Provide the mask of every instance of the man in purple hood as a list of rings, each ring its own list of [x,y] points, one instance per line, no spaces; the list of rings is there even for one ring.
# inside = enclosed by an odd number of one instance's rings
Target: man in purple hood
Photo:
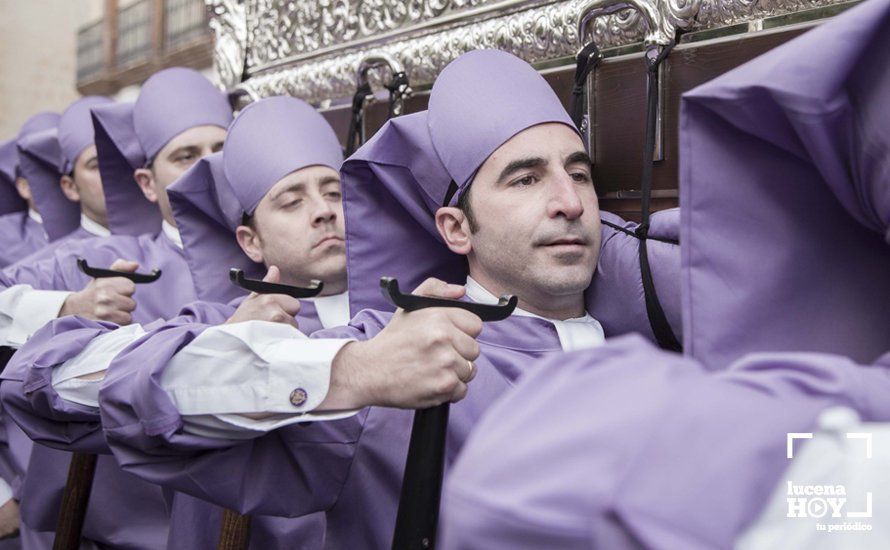
[[[355,316],[348,327],[315,332],[307,343],[282,332],[245,323],[209,328],[190,324],[153,331],[113,358],[99,394],[103,427],[111,448],[124,468],[146,479],[246,513],[295,517],[326,511],[325,547],[386,547],[392,532],[413,413],[396,408],[370,407],[346,418],[324,417],[337,409],[376,405],[424,408],[444,399],[405,401],[399,379],[441,361],[441,354],[428,354],[421,362],[409,355],[422,337],[450,341],[467,358],[481,352],[478,361],[457,361],[456,374],[437,383],[457,400],[467,392],[466,383],[475,377],[467,397],[452,408],[448,439],[448,462],[452,461],[476,419],[536,358],[602,344],[604,334],[621,334],[620,325],[649,334],[638,271],[626,259],[637,250],[621,244],[628,235],[610,227],[602,230],[587,154],[575,128],[550,87],[528,64],[504,52],[482,51],[465,54],[445,69],[434,86],[429,111],[393,119],[342,168],[350,308]],[[471,337],[479,330],[480,320],[445,310],[391,313],[391,307],[380,297],[378,283],[382,275],[396,276],[403,286],[440,295],[482,303],[497,302],[495,295],[508,292],[520,296],[519,309],[508,320],[483,327],[477,341],[453,338],[432,323],[444,312]],[[374,373],[373,365],[405,365],[364,401],[335,391],[342,368],[357,364]],[[193,386],[174,382],[213,348],[230,352],[228,366],[241,375]],[[671,260],[678,262],[676,245],[661,243],[651,248],[656,282],[667,304],[668,318],[677,320],[679,298],[671,280]],[[250,409],[224,398],[212,409],[195,409],[189,395],[237,382],[253,395]],[[269,377],[280,364],[301,377],[312,371],[330,373],[330,386],[303,387],[299,376],[293,381]],[[607,300],[617,294],[637,298],[615,310]],[[670,226],[671,211],[653,219],[656,228]],[[239,413],[262,417],[263,421],[247,423]],[[619,229],[624,222],[605,214]],[[453,284],[425,280],[432,275]]]
[[[48,241],[42,225],[42,216],[38,211],[27,180],[21,169],[16,142],[35,132],[56,128],[60,117],[57,113],[41,112],[29,118],[21,128],[16,138],[0,143],[0,215],[0,237],[3,245],[0,249],[0,267],[4,267],[44,247]]]
[[[681,187],[683,251],[684,327],[686,358],[661,352],[636,337],[622,338],[596,350],[551,358],[487,413],[463,451],[445,491],[443,539],[444,549],[631,548],[886,548],[890,542],[887,474],[890,457],[890,167],[890,0],[870,0],[771,52],[685,94],[681,124]]]
[[[27,262],[34,262],[48,255],[68,240],[77,240],[95,236],[106,237],[110,235],[107,225],[105,203],[94,137],[91,108],[114,103],[109,98],[90,96],[76,101],[63,112],[56,127],[33,133],[17,140],[17,145],[22,173],[26,177],[33,202],[43,221],[43,228],[52,246],[44,247],[38,253],[27,256]]]
[[[105,238],[70,241],[56,248],[50,255],[28,265],[18,264],[0,273],[0,283],[8,287],[0,296],[7,297],[0,330],[8,344],[20,345],[48,320],[71,314],[122,324],[146,323],[175,316],[181,307],[197,298],[165,189],[199,159],[221,147],[232,113],[226,97],[198,72],[176,67],[159,72],[145,82],[135,103],[92,106],[92,116],[108,224],[113,235]],[[83,536],[102,545],[160,548],[166,544],[168,515],[161,491],[121,471],[109,455],[100,457]],[[27,460],[27,471],[21,491],[23,523],[36,530],[49,531],[55,527],[70,454],[38,444]],[[93,280],[78,269],[77,258],[84,258],[91,266],[129,271],[159,269],[162,275],[156,282],[138,286],[121,277]],[[3,372],[3,390],[10,384],[22,388],[23,371],[12,366]],[[22,391],[37,394],[47,379],[31,379]],[[28,425],[12,407],[8,412],[27,431]]]

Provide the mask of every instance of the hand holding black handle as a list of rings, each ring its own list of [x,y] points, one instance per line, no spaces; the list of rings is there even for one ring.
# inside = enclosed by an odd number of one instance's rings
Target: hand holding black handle
[[[416,411],[411,434],[392,545],[392,550],[426,550],[434,548],[438,520],[445,459],[445,448],[450,404],[446,403],[435,407]],[[412,311],[433,307],[459,308],[477,315],[485,322],[499,321],[508,318],[519,303],[517,296],[502,296],[496,305],[483,304],[400,293],[397,279],[385,277],[380,280],[381,292],[390,302],[406,311]]]

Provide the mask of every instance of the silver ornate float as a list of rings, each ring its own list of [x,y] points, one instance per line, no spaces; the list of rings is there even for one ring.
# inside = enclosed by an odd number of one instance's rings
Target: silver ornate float
[[[212,27],[217,36],[215,62],[223,87],[256,98],[278,94],[289,94],[323,106],[346,99],[354,92],[357,67],[365,58],[382,57],[393,59],[405,68],[414,87],[428,85],[448,62],[469,49],[496,48],[508,51],[536,64],[566,59],[576,54],[580,41],[578,35],[579,18],[590,0],[205,0],[212,13]],[[764,19],[846,3],[850,0],[634,0],[637,9],[627,9],[594,19],[586,28],[601,49],[643,42],[644,36],[660,43],[677,28],[699,31],[745,23],[755,30]],[[368,75],[371,83],[379,86],[386,74],[372,70]],[[657,29],[647,29],[644,19],[657,21]]]

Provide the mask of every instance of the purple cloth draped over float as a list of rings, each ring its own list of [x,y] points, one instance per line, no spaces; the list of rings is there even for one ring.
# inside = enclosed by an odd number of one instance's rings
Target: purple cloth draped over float
[[[633,337],[614,341],[601,348],[550,359],[493,408],[480,423],[447,485],[444,506],[443,547],[448,550],[479,548],[730,548],[763,509],[790,462],[786,457],[787,433],[813,431],[821,411],[836,405],[852,408],[865,421],[890,422],[890,184],[890,1],[870,0],[792,41],[684,95],[681,125],[681,177],[685,358],[661,352]]]

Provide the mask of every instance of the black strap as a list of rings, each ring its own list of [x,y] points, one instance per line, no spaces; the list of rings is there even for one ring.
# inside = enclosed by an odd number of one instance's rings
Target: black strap
[[[363,119],[363,109],[366,98],[373,93],[369,83],[363,83],[357,90],[353,97],[352,106],[352,115],[350,120],[350,124],[347,136],[345,155],[350,156],[362,145],[361,138]]]
[[[650,226],[651,199],[654,149],[655,151],[656,120],[658,101],[658,68],[673,48],[673,43],[662,49],[654,59],[646,55],[647,69],[647,108],[644,155],[641,182],[641,222],[635,233],[639,240],[639,260],[647,314],[653,332],[660,347],[673,351],[682,351],[682,346],[676,337],[666,317],[657,295],[649,261],[647,247],[648,233]]]
[[[600,219],[601,224],[609,227],[617,231],[625,234],[634,238],[639,238],[636,232],[625,228],[621,226],[608,221],[604,219]],[[647,235],[647,240],[651,240],[668,244],[679,245],[679,241],[678,240],[661,237],[654,237]]]
[[[576,56],[576,67],[570,107],[569,111],[572,119],[578,129],[583,133],[586,131],[584,120],[585,104],[584,100],[585,96],[585,86],[590,73],[596,68],[603,58],[602,54],[595,44],[591,42],[582,48]]]

